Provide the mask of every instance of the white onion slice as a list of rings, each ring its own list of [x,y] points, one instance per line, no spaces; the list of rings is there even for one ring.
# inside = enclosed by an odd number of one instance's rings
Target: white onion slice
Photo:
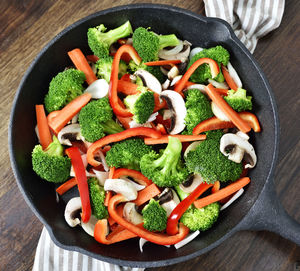
[[[202,84],[193,84],[195,85],[188,86],[187,89],[197,89],[201,91],[202,93],[207,95],[205,88],[206,86]]]
[[[109,170],[109,168],[106,161],[104,154],[103,155],[102,151],[98,150],[100,151],[98,151],[99,157],[103,166],[104,170],[108,172]]]
[[[203,50],[204,49],[200,47],[196,47],[191,50],[189,58],[191,59],[192,57]]]
[[[244,190],[242,187],[241,189],[232,196],[232,198],[221,207],[220,210],[221,211],[225,209],[229,206],[237,199],[243,194]]]
[[[92,214],[88,222],[87,223],[83,223],[81,220],[81,225],[84,231],[91,236],[94,236],[94,230],[95,226],[98,221],[98,219],[94,216]]]
[[[149,241],[143,238],[140,238],[139,243],[139,247],[141,252],[143,252],[143,247],[145,243],[149,242]],[[169,245],[163,245],[168,248],[171,246]]]
[[[236,84],[238,88],[242,88],[242,83],[239,76],[238,75],[236,71],[233,67],[231,63],[229,61],[227,66],[229,74],[232,78]]]
[[[226,82],[222,82],[222,83],[216,81],[212,79],[208,79],[208,82],[212,84],[214,87],[224,89],[229,89],[229,88]]]
[[[87,156],[86,154],[82,154],[81,157],[83,163],[85,168],[86,168],[88,164],[87,160]],[[75,174],[73,166],[71,166],[70,175],[71,177],[75,177]],[[97,175],[88,172],[87,170],[86,172],[86,176],[89,177],[94,177]]]
[[[108,94],[109,86],[105,79],[99,79],[95,81],[84,91],[91,94],[93,99],[99,99],[107,96]]]
[[[160,67],[161,72],[165,75],[168,75],[168,72],[170,72],[161,66]]]
[[[159,51],[159,57],[164,59],[164,57],[172,55],[175,55],[179,53],[183,48],[183,43],[180,39],[179,41],[179,44],[170,50],[163,49]]]
[[[142,190],[146,187],[145,185],[141,185],[137,183],[126,177],[121,177],[119,178],[127,181],[133,184],[134,188],[135,187],[137,191],[141,191]]]
[[[200,141],[196,141],[190,144],[186,149],[184,153],[184,157],[186,157],[188,152],[196,149],[196,148],[202,141],[202,140]]]
[[[171,86],[175,85],[182,77],[182,75],[177,75],[172,81],[170,85]]]
[[[175,248],[178,249],[182,247],[190,242],[197,237],[200,233],[200,231],[198,230],[190,234],[185,238],[181,241],[174,245]]]
[[[109,172],[105,172],[104,170],[104,172],[93,169],[93,173],[94,172],[96,177],[98,180],[100,185],[104,186],[105,180],[108,179],[109,175]]]
[[[230,121],[230,120],[224,112],[213,102],[211,102],[211,108],[214,115],[219,119],[223,121]]]
[[[170,80],[168,79],[166,79],[166,80],[162,85],[163,90],[165,90],[169,88],[170,84]]]

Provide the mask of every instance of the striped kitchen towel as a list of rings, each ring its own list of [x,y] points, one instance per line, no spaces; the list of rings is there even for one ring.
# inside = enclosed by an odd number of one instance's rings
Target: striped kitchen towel
[[[205,12],[207,17],[217,17],[226,20],[232,27],[237,37],[241,40],[251,53],[253,53],[259,39],[278,27],[280,25],[284,10],[285,0],[204,0],[205,6]]]

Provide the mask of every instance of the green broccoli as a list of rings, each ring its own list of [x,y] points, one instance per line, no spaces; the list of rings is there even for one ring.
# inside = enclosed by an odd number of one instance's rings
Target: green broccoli
[[[145,28],[141,27],[139,27],[134,31],[133,36],[133,46],[137,51],[139,55],[142,59],[145,62],[158,60],[158,56],[159,50],[169,46],[176,46],[179,44],[179,40],[177,38],[174,34],[168,35],[158,35],[155,33]]]
[[[224,100],[236,111],[239,112],[243,111],[252,110],[252,97],[250,96],[246,96],[246,90],[241,88],[238,88],[237,91],[231,90],[228,91],[228,95],[226,96],[224,96]]]
[[[141,171],[144,175],[150,179],[157,185],[161,187],[170,187],[175,186],[185,180],[188,175],[188,170],[183,164],[181,160],[181,153],[182,145],[179,139],[169,136],[169,142],[166,149],[159,154],[153,151],[143,156],[140,163]]]
[[[216,130],[207,133],[207,138],[197,146],[195,150],[188,152],[185,158],[186,165],[190,172],[200,174],[203,178],[205,182],[209,183],[213,183],[218,180],[222,182],[231,181],[237,180],[240,176],[243,168],[242,163],[236,163],[230,160],[220,152],[219,147],[221,138],[224,133],[220,130]]]
[[[149,203],[144,207],[142,211],[143,219],[144,224],[143,225],[144,228],[150,231],[162,231],[166,229],[167,221],[167,213],[159,203],[153,199],[151,199]]]
[[[193,130],[196,125],[204,120],[214,116],[213,112],[212,112],[210,103],[208,99],[200,90],[196,89],[189,89],[187,93],[185,105],[187,110],[187,114],[185,118],[185,122],[188,133],[188,134],[192,134]]]
[[[53,136],[53,142],[49,144],[49,145],[44,151],[41,145],[36,145],[33,150],[32,155],[32,163],[33,169],[37,174],[37,175],[46,180],[50,182],[54,182],[56,183],[63,182],[70,176],[71,162],[69,158],[64,156],[63,155],[64,148],[63,147],[55,136]]]
[[[103,137],[107,134],[112,134],[121,132],[124,129],[119,125],[112,119],[113,115],[112,107],[111,109],[108,98],[105,97],[98,100],[92,101],[82,108],[79,114],[79,121],[81,133],[84,138],[89,142],[93,142]]]
[[[89,191],[90,195],[91,205],[93,215],[99,220],[102,219],[107,218],[108,214],[107,208],[104,204],[105,197],[105,193],[104,189],[99,183],[98,179],[94,177],[88,180]]]
[[[132,95],[128,95],[124,100],[124,104],[128,107],[130,111],[134,116],[133,115],[133,120],[137,123],[143,124],[144,123],[148,120],[150,116],[153,112],[155,105],[154,96],[154,92],[150,91],[145,87],[137,87],[140,91],[140,93]]]
[[[189,196],[190,193],[185,192],[181,189],[179,185],[178,185],[174,187],[176,191],[176,192],[179,197],[181,201],[183,200],[188,196]]]
[[[181,222],[191,230],[194,231],[198,230],[203,231],[205,231],[212,227],[212,226],[216,221],[218,218],[220,210],[220,204],[217,202],[211,204],[199,209],[192,206],[188,208],[186,212],[182,215],[181,220]]]
[[[132,34],[132,28],[129,20],[122,25],[117,28],[111,30],[107,32],[104,32],[108,29],[102,24],[96,27],[89,28],[87,34],[88,40],[88,44],[93,53],[100,58],[104,57],[109,55],[109,47],[115,42],[119,39],[122,38],[126,37]]]
[[[188,68],[196,61],[201,58],[210,58],[216,61],[219,65],[222,64],[226,66],[228,63],[230,57],[229,53],[226,49],[221,46],[217,46],[208,49],[204,49],[192,57],[188,65]],[[190,78],[192,82],[203,83],[207,82],[207,79],[211,79],[212,77],[209,65],[205,64],[204,64],[200,66],[196,69],[196,70],[191,76]],[[219,82],[224,82],[224,78],[222,72],[221,74],[221,70],[218,76],[213,79]]]
[[[78,96],[82,94],[83,89],[84,89],[82,85],[86,79],[85,74],[81,71],[71,68],[57,74],[51,81],[49,86],[49,90],[45,97],[44,101],[46,109],[49,113],[53,111],[59,110]]]
[[[106,56],[99,59],[96,64],[97,72],[97,77],[100,78],[105,79],[109,84],[110,80],[111,72],[112,69],[113,57],[109,56]],[[119,78],[121,78],[127,71],[127,65],[122,59],[119,64]]]
[[[145,144],[142,139],[128,139],[115,144],[114,144],[110,150],[106,154],[106,162],[110,167],[135,169],[136,170],[140,170],[140,161],[143,155],[147,154],[152,151],[152,147]]]

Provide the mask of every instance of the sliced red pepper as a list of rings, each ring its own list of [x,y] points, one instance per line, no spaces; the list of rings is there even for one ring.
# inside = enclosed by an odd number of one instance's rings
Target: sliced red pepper
[[[148,66],[161,66],[175,64],[180,64],[181,62],[181,60],[159,60],[157,61],[145,62],[144,64]]]
[[[81,156],[79,149],[76,147],[72,147],[65,150],[66,154],[68,155],[71,160],[72,165],[74,170],[81,201],[82,208],[82,212],[81,217],[83,223],[87,223],[89,221],[91,214],[91,207],[90,203],[89,190],[87,181],[86,172]]]
[[[160,233],[154,233],[144,229],[142,225],[135,225],[129,222],[124,218],[117,213],[116,208],[119,203],[126,201],[125,197],[121,194],[117,194],[109,201],[108,211],[110,215],[117,223],[138,236],[147,240],[154,243],[161,245],[170,245],[175,244],[182,240],[186,237],[189,232],[189,230],[186,226],[181,223],[179,225],[179,229],[177,234],[171,236],[166,234]]]
[[[96,141],[88,148],[87,153],[87,160],[89,164],[95,167],[99,165],[101,163],[97,161],[96,161],[94,157],[94,156],[99,149],[106,145],[126,139],[132,137],[138,136],[142,136],[156,138],[162,137],[161,136],[160,132],[155,129],[144,127],[138,127],[136,128],[131,128],[123,131],[119,133],[109,135],[102,138]]]
[[[87,55],[86,58],[88,61],[95,63],[99,60],[99,59],[100,58],[95,55]]]
[[[176,85],[174,90],[182,95],[183,95],[182,91],[186,85],[190,77],[199,66],[203,64],[209,64],[212,76],[212,78],[216,77],[219,74],[220,70],[218,65],[217,62],[212,59],[208,58],[201,58],[199,59],[193,63]]]
[[[232,128],[236,127],[235,126],[231,121],[223,121],[217,118],[218,117],[213,117],[200,122],[193,130],[193,134],[196,135],[207,131],[214,130]],[[241,112],[239,113],[238,113],[241,118],[247,122],[250,127],[255,131],[253,132],[260,132],[261,128],[259,122],[257,118],[253,113],[247,112]]]
[[[141,185],[149,186],[153,182],[150,180],[140,172],[132,169],[123,168],[120,168],[116,169],[113,175],[113,179],[117,179],[123,176],[127,176],[131,177],[137,182]]]
[[[178,233],[178,222],[181,217],[183,214],[194,201],[203,193],[208,189],[213,186],[213,184],[201,183],[192,193],[177,205],[170,215],[167,222],[167,226],[166,230],[169,235],[174,235]]]
[[[130,74],[127,73],[123,75],[120,80],[123,81],[131,82]]]

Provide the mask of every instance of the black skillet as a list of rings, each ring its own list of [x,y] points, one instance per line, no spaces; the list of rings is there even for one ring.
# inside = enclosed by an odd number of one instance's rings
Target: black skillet
[[[14,100],[9,127],[10,154],[12,167],[20,189],[27,202],[37,216],[46,227],[55,243],[65,249],[77,251],[98,259],[120,265],[146,267],[155,267],[178,263],[198,256],[212,249],[238,231],[243,230],[267,230],[275,232],[288,239],[300,245],[300,225],[286,213],[276,196],[273,181],[279,141],[279,125],[277,109],[271,88],[264,74],[250,53],[236,37],[228,24],[222,20],[213,18],[206,18],[186,10],[164,5],[138,4],[118,7],[102,11],[89,16],[75,23],[56,36],[39,54],[30,66],[22,80]],[[262,128],[262,132],[257,134],[251,133],[251,139],[257,153],[258,161],[256,167],[248,173],[252,181],[241,198],[229,208],[222,212],[218,221],[211,230],[201,233],[199,237],[192,242],[178,250],[155,245],[149,243],[145,245],[143,254],[139,251],[138,240],[131,240],[108,246],[101,245],[88,235],[80,228],[70,228],[66,223],[63,216],[65,204],[63,200],[57,201],[53,184],[43,181],[36,176],[32,169],[31,160],[31,152],[37,141],[34,131],[36,122],[35,118],[34,105],[42,103],[51,78],[71,63],[66,52],[77,47],[81,48],[85,53],[90,53],[87,44],[86,33],[88,28],[103,23],[110,29],[118,26],[129,19],[135,29],[139,26],[150,27],[155,32],[162,34],[175,33],[179,38],[189,40],[194,46],[209,47],[220,44],[229,50],[231,57],[231,61],[242,79],[244,86],[254,96],[254,110],[260,121]]]

